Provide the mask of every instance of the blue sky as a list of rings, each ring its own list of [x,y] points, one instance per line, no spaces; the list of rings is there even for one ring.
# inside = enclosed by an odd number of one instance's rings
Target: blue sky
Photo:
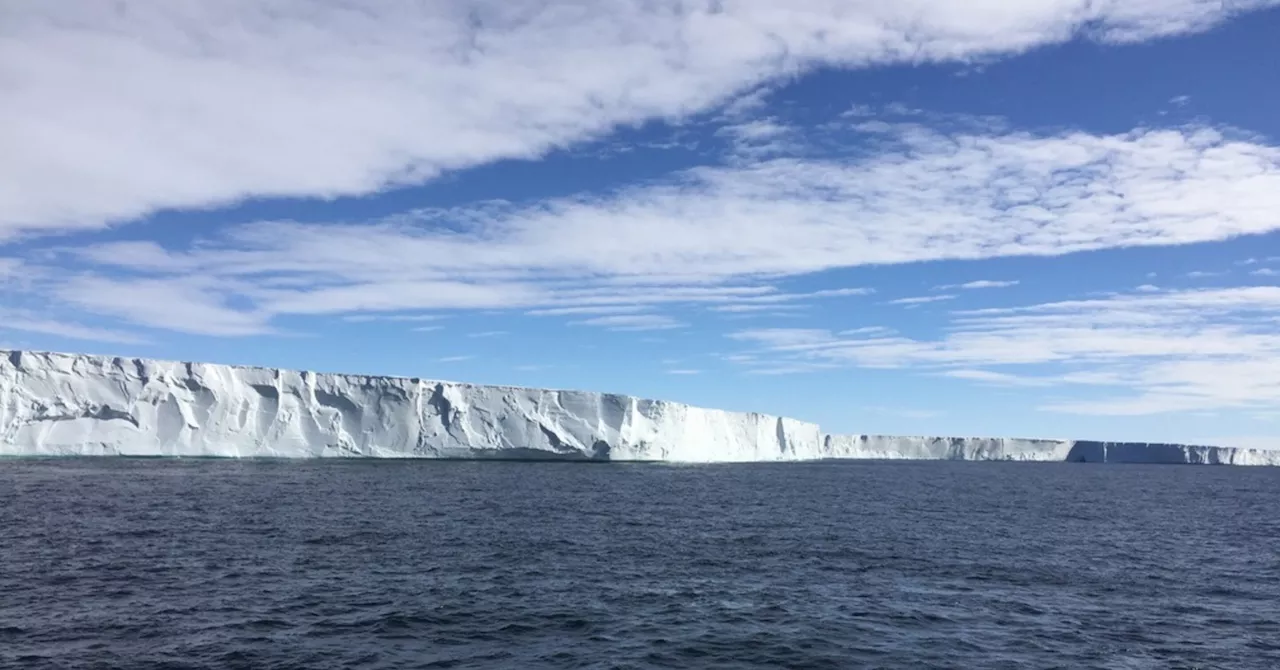
[[[101,3],[75,0],[5,6],[0,22],[0,346],[620,392],[815,420],[832,432],[1064,437],[1258,444],[1280,443],[1280,49],[1280,10],[1274,2],[1028,0],[1020,3],[927,1],[404,3],[275,2]]]

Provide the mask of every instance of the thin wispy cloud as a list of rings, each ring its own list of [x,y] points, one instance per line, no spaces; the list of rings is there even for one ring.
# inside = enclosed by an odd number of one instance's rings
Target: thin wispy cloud
[[[1274,256],[1260,258],[1256,257],[1247,258],[1235,262],[1235,265],[1240,266],[1249,266],[1259,264],[1280,262],[1280,257]]]
[[[937,290],[953,290],[957,289],[968,290],[999,288],[1003,288],[1017,286],[1020,282],[1017,280],[977,280],[964,283],[943,285],[934,288]]]
[[[81,275],[58,281],[51,289],[53,295],[68,304],[90,313],[121,318],[131,323],[158,329],[198,334],[237,337],[278,333],[277,329],[270,325],[271,313],[257,307],[239,308],[232,301],[239,291],[252,291],[251,285],[234,280],[221,281],[208,277],[192,276],[134,279],[118,279],[101,276]]]
[[[707,308],[713,312],[736,313],[779,312],[794,310],[804,310],[809,308],[809,305],[799,304],[774,304],[734,303],[736,304],[718,305]]]
[[[383,321],[388,322],[416,322],[433,321],[445,318],[441,315],[407,314],[352,314],[341,317],[343,321],[355,323],[363,323]]]
[[[841,331],[837,334],[844,336],[879,335],[884,335],[894,333],[893,329],[881,326],[867,326]]]
[[[733,153],[739,156],[752,157],[794,153],[803,147],[802,139],[798,135],[798,131],[773,119],[752,119],[720,127],[716,134],[730,139]]]
[[[8,258],[0,257],[0,280],[19,274],[22,267],[22,263],[19,259],[13,258]]]
[[[921,296],[901,298],[887,301],[887,304],[897,305],[916,306],[955,299],[956,295],[944,294],[945,295]]]
[[[1076,385],[1102,387],[1105,392],[1097,400],[1046,402],[1045,410],[1089,414],[1136,415],[1197,409],[1268,407],[1280,401],[1280,333],[1274,326],[1280,319],[1280,287],[1240,287],[1224,289],[1123,294],[1106,298],[1037,304],[1023,307],[974,310],[956,313],[944,338],[933,340],[881,335],[839,336],[820,329],[763,329],[735,332],[734,339],[762,346],[756,357],[768,352],[771,365],[825,364],[872,368],[910,369],[978,382],[1018,386]]]
[[[531,310],[525,313],[532,316],[568,316],[602,314],[623,314],[643,311],[645,307],[641,305],[593,305],[589,306],[565,307]]]
[[[709,311],[736,313],[761,312],[783,312],[789,310],[802,310],[810,308],[814,301],[826,299],[855,297],[875,294],[875,289],[863,287],[847,287],[794,293],[782,292],[761,292],[755,295],[748,295],[734,298],[724,304],[719,304],[708,307]]]
[[[124,344],[147,344],[150,340],[140,334],[119,330],[81,325],[73,322],[65,322],[53,320],[34,315],[7,310],[0,308],[0,331],[14,331],[41,334],[76,340]]]
[[[1002,386],[1050,386],[1054,384],[1054,380],[1023,376],[987,370],[975,369],[960,369],[958,370],[950,370],[940,373],[942,376]]]
[[[663,330],[685,327],[684,324],[670,317],[653,314],[638,314],[636,315],[624,315],[602,316],[575,322],[580,325],[603,327],[611,330],[630,331]]]

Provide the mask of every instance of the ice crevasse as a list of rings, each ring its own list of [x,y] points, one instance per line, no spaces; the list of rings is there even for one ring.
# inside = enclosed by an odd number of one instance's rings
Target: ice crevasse
[[[732,412],[614,394],[482,385],[411,378],[315,373],[289,370],[30,351],[0,351],[0,455],[132,455],[136,456],[486,458],[706,462],[787,461],[834,459],[930,459],[1204,463],[1280,465],[1280,451],[1175,445],[1048,440],[824,435],[816,424],[763,414]]]

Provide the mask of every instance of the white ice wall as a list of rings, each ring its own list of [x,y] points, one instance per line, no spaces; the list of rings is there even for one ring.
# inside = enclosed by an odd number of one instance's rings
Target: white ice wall
[[[1280,450],[1243,449],[1239,448],[1167,444],[999,438],[963,438],[860,435],[828,435],[824,451],[832,458],[860,459],[1062,461],[1073,462],[1254,465],[1280,466]]]
[[[1135,463],[1169,463],[1280,466],[1280,450],[1249,449],[1226,447],[1201,446],[1155,443],[1076,441],[1067,459],[1078,462]]]
[[[222,456],[308,456],[609,458],[614,460],[763,461],[820,458],[823,441],[817,425],[772,416],[729,412],[608,394],[486,386],[416,379],[343,375],[79,355],[0,351],[0,453]]]
[[[737,413],[618,395],[492,386],[403,378],[326,374],[271,369],[36,352],[0,351],[0,455],[131,455],[300,457],[349,456],[452,458],[550,458],[708,462],[840,459],[919,459],[1197,463],[1280,466],[1280,451],[1150,444],[1018,439],[822,435],[816,424],[759,414]]]
[[[836,457],[855,459],[981,460],[1058,461],[1065,461],[1073,445],[1072,441],[1001,438],[961,438],[910,436],[855,435],[832,435],[827,437],[827,451]]]

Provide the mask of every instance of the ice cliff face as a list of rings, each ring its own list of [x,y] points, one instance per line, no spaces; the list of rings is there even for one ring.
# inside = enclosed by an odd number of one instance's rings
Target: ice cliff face
[[[786,418],[716,410],[617,395],[476,385],[417,379],[346,375],[51,353],[0,351],[0,455],[136,455],[273,457],[366,456],[374,457],[578,459],[707,462],[843,459],[933,459],[1207,463],[1280,465],[1280,451],[1075,441],[822,435],[817,425]]]
[[[770,461],[820,458],[823,440],[817,425],[780,417],[728,412],[609,394],[486,386],[416,379],[343,375],[78,355],[0,351],[0,454],[232,456],[352,456],[458,458],[488,457],[692,461]]]
[[[837,458],[852,459],[968,460],[1066,461],[1073,445],[1072,441],[999,438],[965,438],[859,435],[830,435],[825,438],[825,450]]]

